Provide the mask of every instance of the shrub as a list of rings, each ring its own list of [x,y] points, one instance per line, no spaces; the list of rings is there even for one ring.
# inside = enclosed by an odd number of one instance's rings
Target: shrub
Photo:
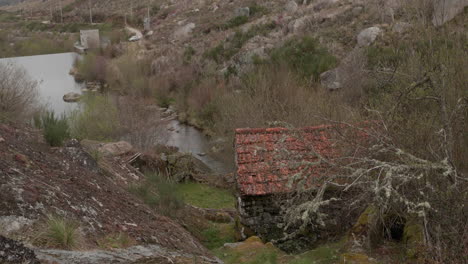
[[[110,98],[105,95],[98,95],[90,94],[82,97],[80,104],[81,108],[70,115],[70,129],[72,137],[79,139],[88,139],[104,141],[110,141],[118,138],[120,130],[120,124],[117,110]]]
[[[45,238],[49,246],[62,248],[67,249],[71,249],[76,248],[79,244],[80,239],[79,228],[78,224],[58,216],[48,216],[48,219],[46,223],[46,227]]]
[[[149,78],[151,71],[151,65],[150,60],[136,60],[135,57],[130,54],[125,54],[114,61],[113,67],[108,67],[106,77],[106,81],[113,90],[117,90],[126,95],[136,95],[146,97],[152,96],[152,90],[150,85]]]
[[[268,9],[265,7],[260,5],[255,2],[250,5],[249,4],[250,16],[263,15],[268,13]]]
[[[158,173],[149,173],[145,175],[146,177],[146,181],[139,185],[131,186],[130,191],[142,199],[144,203],[155,209],[160,213],[167,216],[175,216],[178,210],[182,209],[184,205],[183,201],[177,192],[177,185],[166,178],[162,175]]]
[[[6,64],[0,63],[0,121],[10,121],[26,119],[33,113],[38,104],[37,97],[37,82],[32,80],[23,69],[12,64]]]
[[[336,58],[327,51],[326,48],[320,46],[318,42],[314,38],[307,36],[298,39],[294,39],[287,42],[281,47],[273,50],[271,56],[273,63],[278,64],[285,64],[297,72],[301,76],[306,79],[313,77],[314,80],[318,80],[320,74],[334,67],[337,62]]]
[[[233,56],[244,46],[244,44],[252,38],[258,35],[263,35],[272,30],[276,27],[276,23],[272,22],[270,23],[264,23],[266,24],[252,26],[247,32],[237,31],[229,42],[219,44],[213,48],[205,52],[204,55],[205,58],[209,58],[219,63],[225,60],[229,60]]]
[[[108,64],[107,59],[103,56],[92,53],[88,53],[88,54],[84,56],[82,60],[78,59],[75,63],[75,66],[78,70],[79,74],[84,77],[85,80],[90,81],[98,81],[103,84],[106,80],[107,68]]]
[[[50,111],[46,111],[42,116],[40,120],[40,124],[36,124],[36,126],[42,127],[44,137],[47,142],[50,146],[62,146],[64,141],[69,138],[70,138],[69,127],[67,119],[65,115],[61,115],[60,117],[56,117],[54,112]]]

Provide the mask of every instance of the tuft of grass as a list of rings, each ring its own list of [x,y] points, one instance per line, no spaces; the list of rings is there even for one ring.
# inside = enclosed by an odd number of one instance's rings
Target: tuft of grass
[[[108,235],[102,239],[98,240],[97,242],[99,246],[100,247],[104,249],[125,248],[127,248],[136,244],[135,240],[128,235],[128,234],[120,232],[121,233],[112,234]]]
[[[79,226],[74,222],[70,221],[58,216],[54,216],[50,215],[46,223],[47,229],[45,233],[45,236],[47,240],[47,244],[50,246],[62,248],[67,249],[71,249],[76,248],[79,244],[79,234],[78,230]]]
[[[187,203],[198,207],[205,208],[221,209],[224,208],[235,208],[235,199],[233,195],[227,190],[225,190],[198,183],[188,182],[190,183],[183,183],[177,185],[176,190],[179,196]]]
[[[55,116],[54,112],[50,111],[46,111],[42,116],[39,122],[38,118],[35,119],[35,126],[43,128],[43,134],[45,139],[50,146],[62,146],[64,141],[69,138],[70,138],[69,127],[67,119],[63,114],[60,118]]]

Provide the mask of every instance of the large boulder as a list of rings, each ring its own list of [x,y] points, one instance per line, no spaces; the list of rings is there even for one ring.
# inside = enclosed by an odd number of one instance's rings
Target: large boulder
[[[72,93],[68,93],[63,96],[63,100],[66,102],[76,102],[80,100],[81,96],[81,95],[77,93],[71,92]]]
[[[360,47],[365,47],[370,45],[375,42],[376,38],[382,33],[382,30],[378,27],[370,27],[368,28],[363,30],[358,34],[357,39],[357,45]]]
[[[117,142],[107,143],[99,147],[99,152],[103,153],[104,155],[111,156],[118,156],[123,155],[129,152],[133,149],[133,146],[129,143],[125,141],[121,141]]]
[[[288,31],[292,33],[297,34],[303,32],[305,32],[307,28],[313,20],[313,17],[311,16],[305,16],[300,18],[299,18],[290,22],[288,25]]]
[[[210,170],[205,164],[191,155],[186,153],[175,153],[167,156],[167,168],[171,173],[171,177],[177,182],[181,182],[193,179],[197,176],[195,175],[203,174],[209,172]]]
[[[463,12],[464,8],[468,5],[468,0],[441,0],[439,1],[434,1],[434,9],[433,18],[432,22],[434,26],[440,26],[453,19],[454,17]]]

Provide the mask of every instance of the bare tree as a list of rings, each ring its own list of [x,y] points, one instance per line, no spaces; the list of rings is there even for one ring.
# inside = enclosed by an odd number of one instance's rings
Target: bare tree
[[[0,120],[4,119],[9,120],[20,120],[32,113],[35,108],[38,104],[37,99],[37,82],[32,80],[23,69],[11,63],[0,63]]]

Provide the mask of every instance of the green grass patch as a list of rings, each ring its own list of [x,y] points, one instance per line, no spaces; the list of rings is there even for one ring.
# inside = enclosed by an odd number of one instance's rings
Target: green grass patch
[[[225,190],[198,183],[183,183],[177,185],[177,192],[182,198],[186,203],[199,207],[204,208],[212,208],[216,209],[227,208],[235,208],[235,197],[227,190]]]
[[[226,243],[232,243],[236,241],[235,236],[235,231],[233,223],[225,223],[227,224],[219,223],[211,223],[211,226],[201,232],[201,240],[204,245],[209,249],[214,249],[222,247]]]

